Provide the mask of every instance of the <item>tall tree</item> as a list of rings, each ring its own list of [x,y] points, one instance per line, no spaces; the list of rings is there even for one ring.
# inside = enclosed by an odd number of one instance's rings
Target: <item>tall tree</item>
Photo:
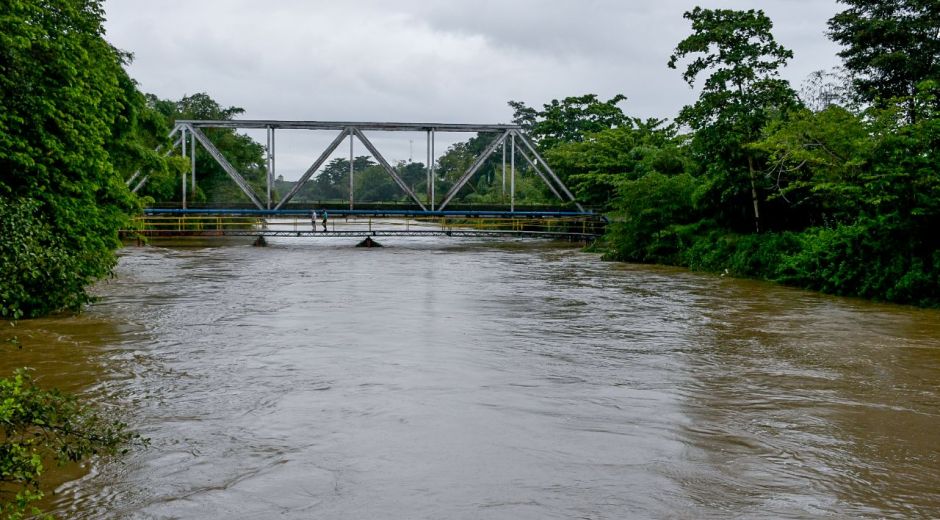
[[[103,39],[103,12],[100,0],[47,1],[4,1],[0,16],[0,200],[0,220],[6,221],[0,241],[0,306],[4,315],[37,315],[64,307],[79,307],[87,298],[83,287],[109,272],[115,261],[113,251],[119,244],[117,233],[136,204],[114,164],[116,157],[128,158],[135,123],[129,112],[141,98],[122,67],[128,56],[115,49]],[[28,242],[14,240],[7,232],[28,234]],[[45,256],[32,257],[32,246]],[[47,265],[38,261],[46,256],[51,260]]]
[[[618,105],[627,99],[624,95],[619,94],[606,101],[601,101],[596,94],[587,94],[579,96],[570,96],[560,100],[555,99],[544,105],[542,110],[537,110],[518,101],[510,101],[509,105],[514,111],[514,122],[521,125],[538,144],[543,149],[549,149],[561,143],[583,140],[587,134],[631,124],[631,120]]]
[[[571,188],[581,202],[603,211],[610,210],[621,198],[617,189],[626,181],[634,180],[652,173],[671,175],[683,173],[690,167],[687,152],[683,144],[686,138],[678,136],[676,125],[665,125],[663,120],[651,119],[644,121],[636,119],[633,123],[591,134],[583,141],[560,144],[546,152],[546,157],[558,174],[567,179]]]
[[[792,107],[796,102],[796,95],[785,80],[779,79],[779,71],[793,55],[791,51],[778,44],[771,33],[772,22],[761,10],[704,9],[697,7],[683,16],[692,22],[693,33],[678,44],[668,63],[669,68],[676,68],[679,60],[691,57],[682,78],[693,88],[700,74],[709,73],[697,102],[682,109],[677,120],[697,130],[694,140],[703,165],[710,167],[712,176],[710,185],[717,198],[713,203],[720,206],[730,204],[734,207],[745,192],[739,178],[741,170],[746,172],[750,189],[754,228],[759,232],[761,228],[760,202],[755,153],[747,146],[760,137],[760,131],[773,114]]]
[[[806,109],[796,112],[787,120],[775,120],[765,129],[764,138],[753,146],[767,154],[767,168],[777,189],[773,197],[779,197],[787,207],[788,219],[797,226],[819,226],[852,223],[866,206],[862,188],[866,169],[870,167],[872,151],[879,143],[885,131],[869,119],[852,113],[841,106],[831,105],[817,112]]]
[[[202,130],[223,155],[258,193],[262,193],[266,184],[266,164],[264,147],[245,134],[238,133],[233,129],[210,128]],[[197,191],[191,195],[192,200],[219,203],[250,203],[249,199],[206,151],[199,146],[196,152]],[[178,101],[162,100],[150,95],[148,102],[169,121],[174,122],[179,119],[204,120],[230,120],[245,112],[241,107],[224,107],[206,93],[195,93]],[[170,183],[155,183],[143,192],[160,201],[177,200],[181,191],[181,176],[175,175]],[[167,184],[171,187],[168,191]]]
[[[829,20],[829,37],[845,47],[839,54],[843,58],[845,68],[852,73],[857,94],[861,101],[883,105],[899,100],[905,105],[908,121],[913,123],[919,117],[915,97],[920,88],[930,88],[936,95],[940,90],[940,4],[935,0],[839,0],[850,7]]]

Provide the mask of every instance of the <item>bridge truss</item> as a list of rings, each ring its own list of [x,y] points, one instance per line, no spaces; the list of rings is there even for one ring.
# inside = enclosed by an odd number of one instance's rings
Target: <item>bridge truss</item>
[[[571,192],[550,167],[518,125],[367,122],[330,122],[308,121],[248,120],[230,121],[178,120],[169,135],[174,145],[164,153],[168,155],[179,149],[183,157],[190,156],[191,162],[188,180],[192,191],[196,188],[196,171],[195,150],[199,145],[213,158],[257,208],[263,210],[278,210],[283,208],[302,188],[345,140],[349,140],[350,170],[350,192],[349,209],[354,210],[353,189],[354,140],[361,142],[384,170],[413,202],[424,211],[444,210],[457,194],[497,150],[502,150],[502,182],[505,190],[507,175],[507,154],[510,189],[510,212],[515,210],[516,156],[523,158],[560,201],[573,203],[580,211],[584,211]],[[338,131],[337,135],[304,173],[290,191],[278,201],[274,201],[272,188],[275,176],[275,136],[278,129]],[[407,185],[365,134],[366,131],[393,132],[397,131],[426,132],[429,197],[424,201]],[[207,128],[250,129],[265,129],[267,133],[267,166],[266,193],[259,195],[202,131]],[[498,135],[438,202],[434,189],[435,179],[435,132],[497,133]],[[135,193],[147,183],[148,175],[139,171],[126,181]],[[183,172],[182,205],[185,210],[187,203],[187,173]]]

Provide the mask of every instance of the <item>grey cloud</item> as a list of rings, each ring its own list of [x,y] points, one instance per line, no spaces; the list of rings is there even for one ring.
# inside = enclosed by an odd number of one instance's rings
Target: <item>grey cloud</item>
[[[244,107],[248,118],[411,121],[506,122],[512,117],[506,102],[512,98],[537,106],[554,98],[591,92],[606,98],[621,92],[629,97],[624,109],[641,117],[671,117],[696,95],[666,63],[675,44],[690,32],[682,12],[695,6],[695,0],[631,1],[596,0],[580,1],[497,0],[314,2],[298,0],[203,0],[197,3],[183,0],[107,0],[107,36],[115,45],[136,55],[130,71],[145,90],[170,99],[204,90],[224,104]],[[767,0],[759,4],[775,22],[775,34],[783,44],[794,49],[796,56],[784,76],[797,85],[812,71],[837,65],[836,47],[824,37],[826,20],[840,8],[835,2],[811,0]],[[285,137],[279,168],[299,172],[308,166],[301,159],[312,144],[308,137]],[[406,159],[409,152],[408,140],[385,138],[390,160]],[[754,1],[713,1],[709,7],[751,8]]]

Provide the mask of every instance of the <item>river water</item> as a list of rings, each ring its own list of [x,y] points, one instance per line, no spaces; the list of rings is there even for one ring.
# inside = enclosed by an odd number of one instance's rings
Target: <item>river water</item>
[[[96,464],[86,476],[60,486],[49,503],[63,518],[349,518],[543,519],[548,518],[903,518],[940,516],[940,312],[847,299],[677,269],[601,262],[596,256],[559,243],[401,237],[378,249],[352,249],[349,239],[274,239],[267,249],[240,243],[124,248],[115,278],[94,288],[102,300],[80,315],[22,322],[16,328],[25,348],[4,352],[0,369],[31,365],[43,383],[79,393],[117,412],[152,443],[111,464]]]

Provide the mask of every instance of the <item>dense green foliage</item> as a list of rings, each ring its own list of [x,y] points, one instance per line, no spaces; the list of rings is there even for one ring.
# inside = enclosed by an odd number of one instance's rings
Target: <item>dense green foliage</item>
[[[259,196],[265,192],[267,171],[265,147],[246,135],[238,133],[233,129],[213,128],[204,130],[207,137],[249,184]],[[188,201],[215,204],[250,204],[250,200],[222,168],[200,145],[196,148],[196,191],[192,191],[191,180],[187,179]],[[239,107],[223,107],[206,93],[197,93],[177,101],[163,100],[151,95],[147,96],[147,105],[165,121],[166,132],[176,120],[230,120],[245,111]],[[190,169],[189,159],[182,159],[176,156],[175,169],[152,172],[147,183],[139,193],[158,202],[176,202],[181,200],[183,172]]]
[[[101,5],[94,1],[38,2],[7,0],[0,15],[0,212],[3,216],[0,240],[0,309],[5,317],[35,316],[61,308],[75,308],[88,299],[83,288],[92,281],[109,273],[115,261],[114,250],[118,245],[117,231],[139,204],[126,187],[122,178],[140,166],[164,170],[166,166],[155,152],[145,130],[152,122],[146,103],[122,67],[127,57],[103,40]]]
[[[845,47],[839,54],[844,60],[845,67],[852,72],[857,99],[883,107],[899,102],[905,106],[906,116],[909,122],[916,122],[919,116],[914,98],[920,89],[931,89],[936,100],[940,87],[940,5],[934,0],[841,0],[850,7],[829,20],[830,37]],[[933,110],[939,106],[934,101]]]
[[[685,15],[692,25],[692,35],[680,41],[668,65],[686,64],[682,76],[693,87],[701,82],[700,98],[680,112],[677,122],[692,131],[685,135],[659,120],[642,122],[622,114],[596,126],[583,127],[589,110],[561,109],[580,100],[599,103],[594,95],[549,103],[541,114],[517,105],[518,118],[535,134],[542,151],[582,200],[609,213],[612,220],[602,244],[611,259],[672,264],[770,280],[832,293],[931,306],[940,305],[940,161],[940,118],[937,91],[937,10],[933,3],[851,0],[849,9],[830,20],[833,38],[844,44],[848,82],[833,74],[817,73],[801,101],[778,73],[793,54],[774,41],[771,21],[760,11],[694,9]],[[560,119],[540,126],[541,118]]]
[[[0,519],[13,520],[39,513],[30,504],[42,497],[39,480],[48,462],[66,463],[79,461],[93,455],[114,454],[139,438],[128,432],[124,424],[106,419],[73,398],[54,390],[44,390],[37,386],[27,372],[20,370],[8,379],[0,378]]]
[[[677,120],[693,129],[692,152],[708,182],[703,184],[697,198],[724,226],[743,228],[749,204],[754,229],[760,232],[762,195],[767,189],[766,182],[757,177],[762,160],[749,145],[759,137],[761,129],[770,118],[785,112],[795,104],[796,95],[785,81],[778,78],[779,70],[793,54],[775,42],[771,32],[772,22],[760,11],[711,10],[696,8],[685,15],[692,22],[693,34],[680,42],[668,64],[674,69],[680,59],[691,58],[682,77],[692,86],[700,75],[708,74],[697,102],[682,109]]]
[[[561,143],[583,140],[589,134],[616,127],[629,123],[629,119],[617,105],[628,98],[621,93],[606,101],[600,101],[594,93],[580,96],[573,96],[558,100],[554,100],[544,105],[542,110],[537,110],[517,101],[510,101],[509,106],[514,109],[514,122],[522,126],[531,137],[542,147],[549,148]]]
[[[657,173],[673,175],[685,172],[691,167],[683,139],[678,136],[675,125],[666,125],[660,120],[641,121],[627,119],[616,127],[588,135],[582,139],[561,144],[547,150],[545,156],[559,175],[574,192],[578,199],[592,207],[606,209],[629,196],[624,183],[638,180],[648,174]]]
[[[62,308],[77,309],[89,299],[83,288],[95,279],[95,273],[89,273],[81,267],[84,256],[69,250],[67,240],[45,219],[39,213],[40,201],[22,198],[11,199],[0,197],[0,264],[3,268],[3,279],[0,283],[0,315],[6,320],[17,320],[27,312],[33,315]]]

